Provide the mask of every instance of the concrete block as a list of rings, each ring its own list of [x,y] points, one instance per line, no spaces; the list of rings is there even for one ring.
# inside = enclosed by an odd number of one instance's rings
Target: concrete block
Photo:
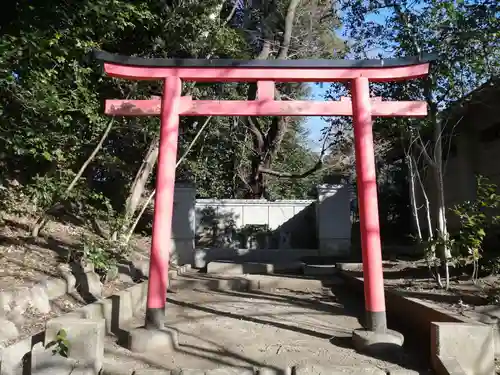
[[[205,375],[205,370],[197,369],[179,369],[179,371],[174,375]]]
[[[293,273],[297,273],[302,272],[305,264],[303,262],[299,261],[293,261],[289,262],[277,262],[273,264],[274,270],[274,272],[281,272],[285,273],[288,272]]]
[[[106,300],[101,300],[85,306],[79,309],[83,314],[84,319],[105,319],[105,310],[104,312],[105,304]]]
[[[131,304],[135,311],[139,310],[142,307],[146,304],[148,284],[147,280],[143,282],[128,288],[127,291],[130,296]]]
[[[221,367],[219,368],[207,370],[205,371],[205,375],[254,375],[254,371],[253,368],[235,367]]]
[[[49,278],[46,280],[42,282],[44,283],[41,283],[44,287],[47,292],[48,298],[50,300],[57,298],[64,295],[69,292],[68,291],[68,286],[67,282],[63,279],[57,278]]]
[[[134,281],[133,277],[129,274],[119,273],[118,275],[118,279],[122,282],[124,283],[133,284],[134,282]]]
[[[19,335],[18,329],[14,323],[4,318],[0,317],[0,344],[16,337]]]
[[[433,369],[437,375],[470,375],[464,371],[458,362],[457,358],[444,358],[438,357],[436,364],[439,366]]]
[[[218,274],[238,275],[247,274],[264,274],[273,273],[274,271],[273,265],[268,263],[261,263],[251,262],[243,263],[221,262],[210,262],[207,266],[207,273]]]
[[[134,262],[134,266],[139,272],[137,273],[141,274],[146,277],[149,275],[149,259],[139,259],[135,261]],[[135,277],[138,277],[140,275],[135,275]]]
[[[284,368],[271,368],[263,367],[265,368],[261,368],[255,373],[258,375],[292,375],[292,368],[288,367]]]
[[[129,334],[129,344],[128,346],[130,351],[138,353],[152,353],[157,352],[166,353],[174,351],[178,344],[178,334],[176,330],[166,328],[162,329],[154,329],[138,328],[132,330]]]
[[[104,352],[105,324],[104,319],[81,319],[69,318],[62,316],[51,320],[46,323],[45,342],[46,346],[55,341],[58,332],[62,329],[66,331],[69,344],[69,358],[77,360],[80,365],[85,368],[91,368],[95,370],[96,375],[102,367]]]
[[[169,375],[173,373],[169,370],[159,369],[139,369],[135,371],[134,370],[134,375]]]
[[[37,310],[41,313],[45,314],[50,313],[51,309],[47,287],[42,283],[34,285],[29,291],[30,293],[30,302],[32,307]]]
[[[296,366],[293,373],[296,375],[386,375],[386,372],[380,369],[376,368],[365,368],[354,366],[355,367],[343,366],[334,366],[328,367],[316,365],[302,365],[300,366]]]
[[[388,375],[420,375],[420,373],[418,371],[406,369],[389,369],[388,371]]]
[[[126,321],[130,320],[133,316],[136,310],[142,306],[138,305],[134,306],[132,303],[132,298],[129,290],[124,290],[105,299],[100,300],[84,307],[79,310],[83,313],[83,317],[87,319],[104,319],[106,328],[106,333],[110,334],[112,333],[116,334]]]
[[[133,317],[135,313],[141,306],[135,306],[132,302],[132,298],[131,294],[128,290],[124,290],[114,295],[109,298],[112,303],[112,320],[117,318],[119,326],[122,326],[125,322],[129,321]]]
[[[399,352],[402,350],[402,346],[404,342],[404,338],[402,334],[392,330],[388,330],[384,332],[376,332],[363,329],[358,329],[353,332],[352,339],[353,345],[356,350],[362,353],[375,355],[380,354],[385,355],[389,352]]]
[[[62,278],[63,278],[66,283],[66,293],[70,294],[76,292],[76,287],[77,283],[76,278],[73,274],[71,268],[66,264],[59,264],[57,268]]]
[[[0,314],[8,313],[11,309],[11,305],[13,297],[11,292],[7,291],[2,291],[4,292],[0,292]]]
[[[51,348],[44,349],[46,348],[41,347],[33,351],[31,357],[31,374],[42,375],[63,375],[67,374],[76,375],[95,375],[97,374],[92,366],[77,360],[63,357],[57,354],[54,355]]]
[[[304,265],[303,269],[304,275],[309,276],[332,276],[338,273],[339,269],[334,265]]]
[[[23,314],[26,310],[31,304],[31,293],[29,288],[23,287],[14,291],[12,296],[11,307],[11,313],[14,309],[16,314]]]
[[[460,367],[467,373],[478,375],[495,375],[495,350],[494,343],[495,341],[493,328],[489,325],[460,323],[441,322],[431,324],[431,361],[435,369],[439,368],[439,358],[456,358]]]
[[[297,278],[273,276],[259,275],[248,275],[244,278],[249,281],[251,290],[257,290],[270,291],[278,289],[284,289],[300,291],[322,290],[323,286],[321,280],[311,279]]]
[[[134,369],[130,367],[130,363],[126,363],[118,362],[117,360],[113,360],[109,358],[104,358],[103,365],[101,371],[101,375],[131,375],[134,373]]]
[[[320,253],[315,249],[258,249],[240,249],[218,248],[211,248],[209,249],[195,249],[194,254],[194,268],[204,268],[208,263],[213,262],[222,261],[240,263],[248,262],[267,263],[283,263],[284,258],[289,262],[300,261],[303,257],[312,256],[316,256]]]
[[[57,355],[53,355],[52,350],[48,349],[41,352],[39,352],[32,355],[31,374],[34,375],[68,375],[73,374],[73,370],[78,366],[77,361]]]
[[[29,337],[14,344],[0,350],[0,375],[19,375],[23,374],[23,368],[26,362],[28,362],[31,350],[32,350],[32,337]],[[42,342],[35,346],[40,346],[43,350]]]
[[[89,293],[93,296],[98,299],[102,296],[102,284],[99,275],[94,272],[89,272],[85,273],[86,282],[88,287],[88,293]]]

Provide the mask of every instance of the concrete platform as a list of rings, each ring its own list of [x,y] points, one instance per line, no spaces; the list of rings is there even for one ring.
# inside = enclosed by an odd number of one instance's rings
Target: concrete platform
[[[251,274],[269,274],[289,272],[291,273],[298,272],[302,272],[304,265],[304,263],[298,261],[292,262],[277,262],[273,263],[253,262],[245,262],[239,263],[227,261],[208,262],[207,269],[207,274],[214,274],[238,275]]]
[[[329,374],[342,373],[351,368],[347,373],[377,374],[377,368],[387,372],[402,371],[414,367],[416,363],[404,363],[401,358],[390,360],[382,360],[357,353],[352,347],[351,339],[352,331],[361,327],[356,316],[345,310],[328,288],[324,288],[319,280],[295,279],[290,278],[286,288],[277,288],[272,291],[259,290],[245,291],[178,288],[168,295],[168,304],[166,310],[166,326],[178,332],[178,344],[174,350],[167,353],[131,353],[108,338],[105,351],[105,363],[115,363],[127,371],[137,369],[160,368],[164,370],[191,369],[187,374],[196,374],[219,368],[252,368],[263,369],[258,374],[273,374],[286,375],[292,373],[292,367],[301,374],[319,374],[324,372],[310,372],[314,369],[329,369]],[[199,275],[182,275],[173,284],[189,286],[197,282]],[[143,324],[144,312],[128,323],[127,329],[132,329]],[[252,275],[256,281],[261,276]]]

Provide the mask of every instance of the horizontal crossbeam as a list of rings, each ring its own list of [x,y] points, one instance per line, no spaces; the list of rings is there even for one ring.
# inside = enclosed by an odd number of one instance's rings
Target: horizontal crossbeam
[[[329,101],[325,102],[313,101],[284,101],[266,100],[242,101],[192,100],[191,97],[181,97],[181,107],[179,115],[184,116],[302,116],[352,116],[353,112],[351,101],[344,97],[339,101]],[[106,100],[105,107],[105,113],[109,115],[124,116],[159,116],[161,112],[161,100],[156,99],[148,100]],[[383,101],[379,98],[373,98],[371,112],[373,116],[386,117],[400,116],[423,117],[427,116],[427,105],[424,101]]]
[[[213,59],[149,58],[134,56],[128,56],[95,50],[93,53],[95,59],[102,62],[128,66],[147,67],[159,68],[164,67],[189,68],[231,68],[235,69],[248,68],[262,68],[278,70],[290,68],[296,68],[300,69],[309,68],[344,68],[348,69],[359,68],[389,68],[416,65],[424,63],[431,63],[436,59],[435,55],[429,54],[421,56],[412,56],[400,58],[352,60],[348,59],[312,59],[264,60],[260,59],[250,60],[224,59]]]
[[[367,78],[372,82],[383,82],[404,80],[424,77],[428,75],[430,63],[397,67],[359,68],[285,68],[277,69],[244,67],[238,68],[222,68],[200,67],[196,68],[186,67],[160,67],[126,66],[113,63],[104,63],[104,70],[110,77],[138,80],[152,80],[163,79],[169,76],[176,76],[185,81],[208,82],[237,82],[267,80],[278,82],[322,82],[349,81],[361,77]]]

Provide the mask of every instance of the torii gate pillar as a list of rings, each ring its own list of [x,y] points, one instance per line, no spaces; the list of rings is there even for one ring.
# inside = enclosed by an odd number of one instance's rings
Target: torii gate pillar
[[[387,344],[401,346],[403,342],[403,335],[387,329],[383,276],[372,124],[372,116],[402,116],[423,117],[427,115],[427,106],[425,102],[415,101],[383,101],[379,98],[370,98],[369,82],[383,82],[421,78],[428,75],[431,60],[420,58],[377,60],[312,60],[262,61],[171,59],[148,59],[115,55],[104,52],[95,52],[96,58],[104,62],[104,72],[113,77],[140,80],[164,80],[164,91],[161,100],[106,100],[106,113],[112,115],[161,116],[160,144],[150,264],[150,269],[145,327],[132,333],[130,349],[136,351],[157,350],[159,346],[165,349],[175,341],[175,335],[164,331],[164,326],[169,256],[171,248],[172,217],[179,116],[352,116],[354,125],[356,164],[362,250],[366,317],[364,329],[353,332],[353,344],[360,350],[376,349]],[[351,89],[351,100],[323,102],[305,101],[274,101],[274,82],[331,82],[335,81],[349,82]],[[182,81],[219,82],[233,82],[237,81],[256,82],[258,87],[256,100],[246,101],[221,101],[199,100],[181,96]]]

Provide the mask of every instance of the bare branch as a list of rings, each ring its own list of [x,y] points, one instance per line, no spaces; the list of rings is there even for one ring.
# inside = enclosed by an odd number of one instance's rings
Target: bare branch
[[[155,195],[156,189],[152,191],[152,192],[143,205],[133,224],[131,226],[124,240],[124,244],[128,243],[134,231],[146,209]],[[184,153],[179,159],[176,164],[176,168],[182,163],[187,156],[194,145],[204,130],[211,120],[212,116],[209,116],[206,120],[201,127]]]
[[[298,173],[281,172],[261,167],[259,167],[259,172],[269,175],[282,178],[286,178],[299,179],[304,178],[312,174],[321,169],[322,169],[323,165],[323,162],[320,158],[315,165],[313,167],[306,171],[302,173],[296,174]]]
[[[224,26],[228,24],[234,16],[236,12],[238,5],[238,1],[235,1],[232,9],[230,13],[226,19],[222,26]]]

